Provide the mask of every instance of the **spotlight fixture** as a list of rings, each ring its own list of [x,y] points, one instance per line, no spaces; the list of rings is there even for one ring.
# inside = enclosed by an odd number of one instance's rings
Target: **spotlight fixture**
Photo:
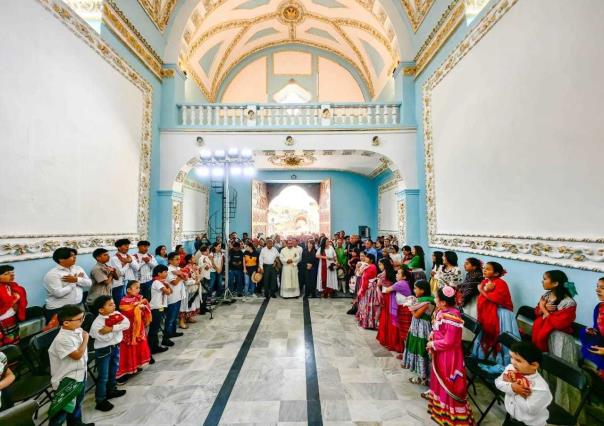
[[[196,174],[200,177],[205,177],[209,176],[210,172],[210,169],[206,166],[200,166],[202,167],[197,167],[195,168]]]
[[[255,170],[254,168],[250,166],[247,166],[243,168],[243,172],[244,176],[248,176],[249,177],[254,175],[255,174]]]
[[[245,159],[249,159],[252,158],[253,153],[252,152],[250,149],[243,149],[241,152],[241,157]]]
[[[197,146],[201,147],[202,146],[205,144],[204,139],[200,136],[199,136],[196,138],[196,142]]]
[[[214,157],[217,159],[224,159],[226,156],[226,154],[224,150],[215,150],[214,153]]]
[[[379,146],[380,144],[380,140],[378,136],[374,136],[372,139],[371,144],[373,146]]]
[[[236,158],[239,154],[239,150],[236,148],[230,148],[228,151],[228,156],[231,158]]]
[[[230,172],[232,176],[239,176],[241,175],[243,171],[241,167],[239,166],[233,166],[231,167],[230,168]]]
[[[285,145],[290,146],[294,145],[294,140],[292,136],[287,136],[285,141]]]
[[[206,160],[211,158],[212,156],[212,152],[206,149],[200,151],[200,155],[201,159]]]
[[[215,177],[222,177],[224,174],[224,169],[223,167],[218,165],[219,166],[216,166],[212,167],[211,172],[212,176]]]

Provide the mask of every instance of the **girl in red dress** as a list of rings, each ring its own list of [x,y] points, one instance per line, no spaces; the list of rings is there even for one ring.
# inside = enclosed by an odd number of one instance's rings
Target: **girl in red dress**
[[[0,346],[19,343],[19,334],[18,321],[24,321],[27,304],[27,297],[25,289],[15,282],[14,266],[10,265],[0,265]]]
[[[136,281],[129,281],[127,285],[126,296],[120,301],[120,310],[123,315],[127,317],[130,322],[130,329],[123,331],[123,339],[120,345],[120,363],[116,378],[134,374],[141,371],[143,367],[147,366],[151,360],[151,355],[147,340],[145,328],[151,321],[151,313],[149,302],[140,295],[140,283]]]
[[[381,297],[381,311],[378,326],[377,340],[390,351],[402,352],[403,347],[403,343],[396,323],[392,320],[391,309],[392,300],[388,293],[385,297]],[[389,258],[383,258],[378,261],[379,268],[381,272],[378,276],[378,287],[382,293],[387,293],[385,289],[391,287],[396,281],[396,273]]]

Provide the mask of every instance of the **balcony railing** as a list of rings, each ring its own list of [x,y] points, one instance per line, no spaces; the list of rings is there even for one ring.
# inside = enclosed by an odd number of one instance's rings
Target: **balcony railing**
[[[400,126],[401,121],[400,112],[400,104],[394,103],[341,103],[337,104],[178,104],[178,123],[180,127],[225,128],[253,129],[288,128],[391,128]]]

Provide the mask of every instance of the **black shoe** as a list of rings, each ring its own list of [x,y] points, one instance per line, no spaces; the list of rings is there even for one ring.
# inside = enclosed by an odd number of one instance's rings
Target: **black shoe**
[[[241,297],[244,295],[242,293],[238,292],[237,295],[237,297]]]
[[[107,391],[107,397],[106,395],[107,400],[124,396],[126,394],[126,390],[125,390],[112,389]]]
[[[183,336],[185,334],[182,332],[175,332],[174,334],[170,336],[170,338],[174,338]]]
[[[351,315],[355,315],[357,312],[357,307],[355,304],[354,306],[350,308],[347,312],[347,314]]]
[[[129,380],[130,376],[131,375],[125,375],[118,378],[116,380],[117,384],[124,384]]]
[[[278,297],[274,294],[270,297],[275,298],[276,298]]]
[[[171,347],[175,345],[175,343],[170,340],[163,340],[162,343],[162,345],[169,347]],[[166,349],[167,351],[167,348]]]
[[[102,400],[104,401],[97,402],[95,406],[95,409],[100,411],[107,412],[113,409],[115,407],[107,400]]]
[[[80,423],[75,423],[74,426],[95,426],[95,423],[90,423],[78,422]]]
[[[154,358],[152,357],[151,356],[149,363],[151,365],[153,365],[155,362]]]
[[[168,350],[168,349],[169,348],[160,346],[156,348],[151,350],[152,355],[153,354],[162,353]],[[155,361],[153,358],[151,363],[154,363]]]

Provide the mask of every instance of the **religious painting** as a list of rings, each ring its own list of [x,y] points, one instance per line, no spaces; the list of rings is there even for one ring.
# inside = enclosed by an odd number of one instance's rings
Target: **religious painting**
[[[319,220],[319,204],[301,185],[289,184],[283,188],[279,188],[279,193],[269,202],[268,217],[268,234],[271,235],[277,234],[281,236],[294,236],[299,237],[318,233],[320,229]],[[317,186],[319,184],[310,184]]]

